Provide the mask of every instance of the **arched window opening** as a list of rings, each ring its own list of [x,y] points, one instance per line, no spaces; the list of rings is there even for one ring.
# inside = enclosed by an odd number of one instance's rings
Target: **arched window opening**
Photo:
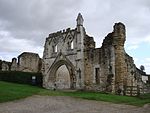
[[[74,44],[72,40],[71,45],[71,49],[74,49]]]
[[[74,45],[73,41],[69,42],[68,43],[68,50],[74,49]]]
[[[58,52],[58,48],[56,44],[54,47],[53,45],[53,52]]]

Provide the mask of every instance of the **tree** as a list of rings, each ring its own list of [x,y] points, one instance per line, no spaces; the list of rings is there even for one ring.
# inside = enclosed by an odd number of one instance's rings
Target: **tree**
[[[142,64],[140,67],[141,72],[142,71],[146,70],[145,69],[145,68]]]

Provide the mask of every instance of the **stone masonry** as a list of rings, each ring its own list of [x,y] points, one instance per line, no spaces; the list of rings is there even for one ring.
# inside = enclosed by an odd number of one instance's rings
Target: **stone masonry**
[[[113,31],[107,35],[104,39],[101,48],[95,48],[95,43],[94,38],[87,34],[83,25],[84,20],[80,12],[76,20],[77,23],[75,28],[73,29],[68,28],[68,29],[49,34],[46,39],[44,47],[43,58],[41,59],[38,54],[35,53],[25,52],[18,56],[18,59],[14,58],[13,57],[12,62],[0,61],[0,70],[5,71],[9,71],[9,70],[13,71],[36,72],[43,72],[43,87],[50,89],[70,89],[89,90],[109,92],[115,93],[119,92],[123,94],[126,86],[138,86],[142,87],[143,83],[141,77],[143,72],[135,66],[133,58],[125,52],[124,46],[126,39],[126,29],[124,24],[120,22],[115,24],[113,27]]]
[[[38,54],[29,52],[24,52],[18,56],[18,60],[17,58],[13,58],[12,61],[13,62],[1,61],[0,62],[0,70],[5,71],[15,71],[30,72],[41,72],[42,61]]]
[[[92,90],[110,92],[116,92],[120,90],[123,91],[125,86],[136,86],[142,83],[141,78],[141,74],[140,76],[139,71],[135,66],[133,58],[131,57],[125,52],[124,45],[126,38],[126,32],[125,25],[120,22],[115,24],[112,32],[107,35],[103,41],[101,48],[95,48],[95,42],[93,38],[87,35],[85,29],[83,25],[83,18],[80,12],[76,20],[77,24],[75,29],[71,29],[69,28],[65,30],[54,33],[49,34],[46,40],[44,48],[42,68],[43,78],[43,86],[48,89],[56,89],[54,88],[63,89],[77,89]],[[66,85],[64,85],[64,81],[67,81]],[[59,78],[58,75],[58,70],[59,72]]]

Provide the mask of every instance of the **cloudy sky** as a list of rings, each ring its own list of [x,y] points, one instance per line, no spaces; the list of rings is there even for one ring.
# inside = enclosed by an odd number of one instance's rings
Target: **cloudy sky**
[[[82,13],[84,20],[84,24],[87,33],[91,36],[93,36],[96,42],[96,46],[100,48],[102,41],[107,34],[112,31],[112,26],[117,22],[123,22],[126,26],[127,33],[127,37],[125,47],[126,52],[134,58],[135,64],[139,67],[140,65],[144,65],[148,73],[150,73],[150,0],[0,0],[0,59],[5,60],[11,61],[11,57],[16,57],[24,51],[37,52],[42,57],[43,48],[45,40],[49,33],[50,33],[70,27],[75,29],[76,23],[76,18],[79,12]]]

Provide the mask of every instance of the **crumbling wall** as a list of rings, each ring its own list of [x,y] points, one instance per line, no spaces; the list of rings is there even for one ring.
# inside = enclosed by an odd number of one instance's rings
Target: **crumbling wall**
[[[39,69],[40,59],[39,55],[35,53],[26,52],[22,53],[22,54],[18,56],[18,69],[19,71],[28,72],[39,72],[40,70]]]
[[[102,46],[101,48],[95,48],[95,46],[90,46],[95,44],[90,39],[86,38],[85,43],[85,51],[84,58],[85,66],[84,64],[85,70],[85,88],[89,90],[96,90],[101,91],[112,92],[116,93],[120,90],[123,95],[124,87],[125,86],[138,86],[136,85],[140,84],[140,77],[141,75],[138,71],[137,73],[137,69],[132,58],[125,52],[124,45],[126,39],[125,26],[121,23],[116,23],[114,26],[113,32],[108,34],[103,41]],[[89,43],[90,41],[91,45]]]
[[[84,59],[84,72],[85,76],[84,74],[85,80],[84,78],[85,88],[88,89],[89,89],[91,85],[92,83],[93,85],[93,78],[94,80],[93,75],[93,62],[94,58],[95,44],[93,37],[91,37],[87,35],[85,35],[84,40],[84,57],[83,55]]]
[[[11,65],[11,62],[3,61],[2,62],[2,66],[1,64],[2,68],[2,71],[10,71],[11,66],[10,68]]]
[[[42,59],[40,58],[38,54],[34,53],[26,52],[23,53],[18,56],[18,60],[17,62],[17,58],[12,58],[12,62],[4,61],[0,60],[0,70],[5,71],[16,71],[31,72],[41,72],[42,63]]]

